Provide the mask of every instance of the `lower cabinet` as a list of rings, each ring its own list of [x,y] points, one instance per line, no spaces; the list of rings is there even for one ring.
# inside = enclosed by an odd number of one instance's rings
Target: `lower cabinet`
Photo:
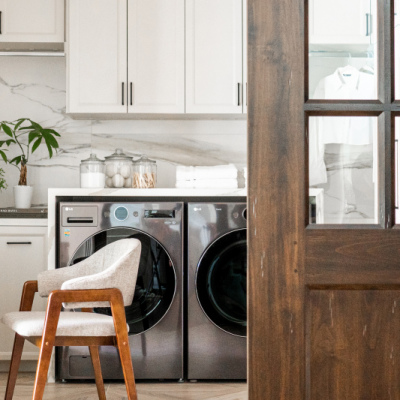
[[[24,282],[28,280],[36,280],[39,272],[47,269],[47,224],[44,226],[1,226],[1,219],[0,222],[0,252],[1,256],[0,267],[0,291],[1,295],[0,306],[0,316],[12,311],[18,311]],[[6,360],[10,361],[14,338],[14,332],[3,324],[0,324],[0,361]],[[38,348],[28,342],[25,342],[22,360],[36,360],[38,356]],[[33,309],[38,311],[45,310],[47,300],[36,295],[34,300]]]

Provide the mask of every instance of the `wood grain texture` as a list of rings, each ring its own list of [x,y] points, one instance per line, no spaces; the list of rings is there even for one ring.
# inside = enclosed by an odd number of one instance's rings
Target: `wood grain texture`
[[[303,305],[305,193],[305,146],[303,105],[304,99],[304,0],[248,0],[248,151],[249,169],[248,218],[248,314],[249,366],[248,379],[250,400],[268,399],[303,400],[304,386],[304,316]]]
[[[400,346],[400,321],[399,316],[400,290],[311,290],[308,295],[307,340],[307,347],[309,351],[309,360],[307,364],[308,387],[309,391],[306,398],[311,400],[364,399],[399,400],[400,372],[399,358]]]
[[[343,229],[337,230],[325,229],[323,230],[308,230],[306,242],[307,253],[306,260],[306,284],[391,284],[400,282],[400,270],[399,266],[400,254],[400,229],[382,229],[368,230]]]

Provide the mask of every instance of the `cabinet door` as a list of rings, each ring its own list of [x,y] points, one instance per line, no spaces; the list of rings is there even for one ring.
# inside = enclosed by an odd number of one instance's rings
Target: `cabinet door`
[[[28,280],[36,280],[38,274],[42,271],[47,269],[47,255],[46,251],[47,231],[47,227],[6,227],[0,227],[0,252],[1,256],[0,273],[1,277],[0,286],[1,297],[0,308],[0,315],[4,315],[5,313],[19,310],[20,300],[24,282]],[[4,324],[0,324],[0,360],[9,360],[11,357],[14,335],[13,331],[8,328]],[[38,348],[26,341],[24,348],[23,359],[28,360],[36,360],[38,356]],[[35,311],[45,310],[47,299],[40,298],[36,293],[33,308]]]
[[[309,26],[310,32],[310,44],[367,44],[371,43],[372,25],[370,0],[310,0],[309,5],[309,10],[310,22]]]
[[[69,0],[67,10],[67,112],[108,113],[127,113],[127,37],[126,33],[127,25],[127,0]]]
[[[129,84],[128,105],[128,111],[138,113],[184,113],[184,0],[128,0],[128,80]]]
[[[186,0],[186,113],[242,113],[242,0]]]
[[[0,21],[1,27],[0,42],[64,42],[64,0],[0,0]]]

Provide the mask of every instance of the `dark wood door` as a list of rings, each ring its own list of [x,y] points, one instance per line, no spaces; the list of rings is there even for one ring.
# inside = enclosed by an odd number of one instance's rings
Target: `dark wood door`
[[[249,181],[248,213],[249,271],[248,289],[249,303],[249,400],[293,400],[400,399],[400,231],[395,223],[395,163],[394,126],[400,107],[394,92],[394,0],[378,0],[375,25],[378,29],[377,42],[377,100],[310,100],[308,72],[308,0],[248,0],[248,57],[249,85],[248,117]],[[369,116],[377,119],[378,183],[377,201],[379,205],[376,223],[360,225],[355,224],[315,225],[309,223],[308,188],[308,172],[309,120],[315,116]]]

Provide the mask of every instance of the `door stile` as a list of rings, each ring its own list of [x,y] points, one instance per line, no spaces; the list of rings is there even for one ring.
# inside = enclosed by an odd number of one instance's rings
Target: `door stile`
[[[304,182],[305,161],[304,110],[304,0],[248,0],[248,57],[249,63],[248,142],[249,178],[248,209],[249,220],[248,231],[248,312],[249,400],[270,399],[303,400],[305,380],[304,315],[304,264],[306,196]]]

